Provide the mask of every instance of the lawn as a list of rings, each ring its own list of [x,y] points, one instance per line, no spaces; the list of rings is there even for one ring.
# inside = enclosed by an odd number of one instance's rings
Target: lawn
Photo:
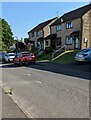
[[[44,53],[43,53],[41,57],[38,58],[39,61],[44,60],[51,60],[52,56],[52,53],[46,53],[48,54]]]
[[[52,52],[47,54],[45,53],[41,54],[43,55],[37,59],[38,61],[45,60],[49,60],[51,62],[60,63],[64,64],[68,63],[73,62],[75,61],[74,56],[75,58],[76,53],[80,51],[81,50],[70,50],[66,51],[60,54],[60,57],[55,60],[52,60]]]
[[[67,63],[74,62],[76,60],[74,58],[77,52],[79,52],[79,50],[71,50],[67,51],[61,54],[60,57],[53,61],[53,62],[66,64]]]

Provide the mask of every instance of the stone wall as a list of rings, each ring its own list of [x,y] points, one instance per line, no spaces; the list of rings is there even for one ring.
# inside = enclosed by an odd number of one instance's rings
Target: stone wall
[[[51,28],[51,32],[52,34],[57,33],[57,37],[59,38],[60,36],[62,41],[62,46],[65,45],[66,39],[66,37],[70,35],[73,31],[78,30],[80,31],[79,38],[79,49],[80,47],[81,33],[81,18],[76,19],[71,21],[72,22],[73,26],[74,27],[70,29],[66,29],[66,22],[64,23],[62,23],[62,30],[60,31],[56,31],[56,28],[57,24],[56,26],[52,26]],[[74,40],[72,44],[73,45],[67,45],[68,47],[68,49],[74,49]],[[70,21],[66,21],[69,22],[70,22]]]
[[[83,25],[82,30],[82,49],[86,48],[86,43],[84,41],[85,37],[88,41],[87,42],[87,47],[90,47],[91,45],[91,10],[89,11],[85,14],[83,15],[82,20],[82,27]]]

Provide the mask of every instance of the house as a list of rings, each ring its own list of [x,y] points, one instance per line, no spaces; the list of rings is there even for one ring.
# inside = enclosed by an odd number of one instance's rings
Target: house
[[[40,48],[45,49],[46,46],[50,46],[50,43],[46,42],[46,44],[44,38],[45,40],[45,36],[46,38],[49,34],[50,36],[50,25],[57,20],[57,17],[53,18],[44,22],[41,23],[28,32],[29,40],[30,43],[33,44],[35,45],[33,46]]]
[[[70,49],[82,49],[87,47],[91,47],[91,4],[89,4],[87,5],[72,11],[64,14],[53,23],[50,26],[51,34],[45,38],[45,41],[50,41],[50,46],[54,48],[55,49],[57,49],[64,45],[67,45],[67,48]]]

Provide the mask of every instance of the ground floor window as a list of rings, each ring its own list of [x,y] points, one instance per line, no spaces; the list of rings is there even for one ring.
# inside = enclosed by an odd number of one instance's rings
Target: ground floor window
[[[72,37],[68,36],[66,38],[66,45],[72,45]]]
[[[61,38],[57,38],[57,45],[61,45]]]
[[[47,46],[49,45],[49,41],[47,39],[45,42],[46,47]]]

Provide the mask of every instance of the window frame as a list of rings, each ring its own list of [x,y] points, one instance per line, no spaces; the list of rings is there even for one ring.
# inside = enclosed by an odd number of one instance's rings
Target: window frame
[[[37,31],[36,34],[36,36],[40,36],[40,31]]]
[[[73,28],[73,24],[71,20],[70,22],[66,22],[66,29],[72,29]]]
[[[32,32],[32,37],[34,37],[34,32]]]
[[[62,29],[62,25],[57,25],[56,27],[56,31],[61,31]]]
[[[45,43],[46,46],[50,45],[49,44],[49,40],[46,40]],[[47,41],[48,44],[46,44]]]
[[[71,36],[66,36],[65,44],[68,45],[72,45],[73,44],[73,40]],[[71,38],[71,39],[70,40],[70,38]],[[68,41],[67,42],[67,40],[68,40]],[[69,41],[70,41],[70,42],[69,43]]]

